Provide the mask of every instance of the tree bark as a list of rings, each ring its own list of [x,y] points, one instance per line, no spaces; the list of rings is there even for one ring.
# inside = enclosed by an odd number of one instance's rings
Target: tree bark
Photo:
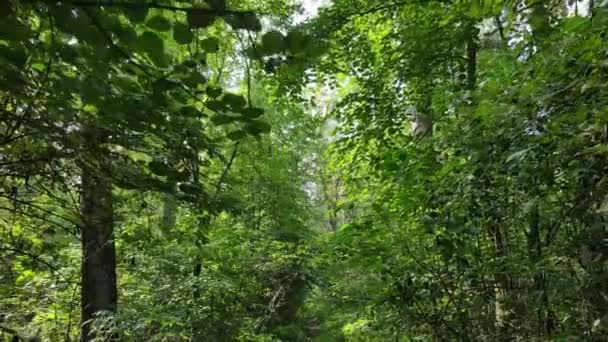
[[[539,338],[543,337],[547,338],[551,337],[556,323],[553,320],[553,314],[550,309],[549,297],[547,292],[548,280],[542,268],[539,264],[543,257],[543,243],[541,239],[541,218],[538,206],[535,206],[530,218],[530,227],[527,234],[528,246],[528,250],[531,267],[537,268],[533,278],[533,286],[530,295],[536,293],[540,294],[540,301],[537,306],[537,329]]]
[[[81,211],[82,219],[82,228],[81,303],[81,342],[92,341],[97,333],[92,332],[92,323],[99,313],[115,313],[117,308],[116,260],[116,256],[113,232],[113,202],[111,185],[108,179],[101,175],[96,170],[89,166],[83,166],[82,175]],[[116,339],[111,336],[109,340]]]
[[[479,46],[478,37],[479,31],[475,25],[475,22],[471,20],[471,21],[467,23],[466,31],[467,39],[466,47],[467,63],[467,82],[466,87],[468,91],[472,91],[475,89],[477,81],[477,54]]]
[[[508,319],[508,310],[503,306],[508,297],[511,286],[511,282],[506,267],[501,266],[499,271],[495,275],[495,319],[497,328],[501,330],[505,327]],[[495,225],[491,227],[491,238],[494,244],[494,257],[500,261],[501,265],[504,265],[506,254],[506,248],[503,234],[499,225]]]
[[[175,197],[175,193],[167,192],[163,194],[163,204],[162,221],[162,225],[163,233],[169,235],[175,227],[176,221],[177,201]],[[175,188],[175,186],[172,187]]]

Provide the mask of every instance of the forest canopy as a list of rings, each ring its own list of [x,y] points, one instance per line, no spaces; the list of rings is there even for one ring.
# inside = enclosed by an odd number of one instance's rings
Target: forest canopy
[[[608,340],[608,0],[575,0],[332,0],[1,0],[0,5],[0,341],[593,341]]]

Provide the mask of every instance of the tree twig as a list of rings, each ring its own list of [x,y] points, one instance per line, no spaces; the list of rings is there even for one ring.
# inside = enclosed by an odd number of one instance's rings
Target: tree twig
[[[240,142],[236,141],[231,156],[216,185],[213,200],[214,202],[217,201],[217,198],[221,189],[221,187],[234,160],[237,154],[239,143]]]
[[[64,275],[60,272],[59,272],[57,267],[49,262],[46,261],[39,256],[23,250],[15,248],[7,247],[0,247],[0,251],[10,252],[24,256],[28,257],[34,261],[45,266],[50,270],[52,274],[56,274],[60,276],[65,282],[69,284],[73,284],[73,281],[69,279]]]

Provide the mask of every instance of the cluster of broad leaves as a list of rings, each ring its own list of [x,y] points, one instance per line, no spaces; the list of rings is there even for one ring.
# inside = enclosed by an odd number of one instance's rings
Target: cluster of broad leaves
[[[269,125],[260,119],[261,109],[250,106],[243,96],[223,91],[212,79],[207,60],[220,49],[219,39],[211,32],[194,31],[201,25],[191,14],[200,10],[193,10],[170,18],[163,9],[125,6],[111,2],[102,7],[95,3],[64,2],[43,4],[14,2],[4,2],[2,27],[3,53],[2,87],[5,119],[2,148],[4,158],[19,157],[5,164],[16,165],[35,163],[41,170],[7,171],[7,175],[22,176],[26,173],[48,173],[48,164],[70,159],[95,159],[108,158],[106,165],[119,185],[124,188],[166,189],[171,182],[182,182],[184,193],[194,193],[199,184],[193,184],[194,170],[186,165],[202,151],[212,154],[224,132],[211,129],[209,123],[225,124],[235,122],[237,130],[227,134],[229,138],[243,138],[245,132],[255,135],[269,131]],[[250,19],[245,11],[242,18],[238,16],[224,18],[235,29],[240,29]],[[106,151],[91,151],[86,158],[81,152],[96,145],[107,145]],[[167,160],[169,153],[175,162],[170,168],[160,160]],[[217,120],[226,113],[231,114],[230,120]],[[218,16],[209,14],[211,22]]]
[[[303,185],[308,176],[296,163],[308,149],[302,127],[291,128],[290,137],[273,136],[254,144],[241,143],[228,176],[224,180],[221,191],[225,193],[221,212],[213,215],[190,208],[184,207],[177,210],[175,229],[168,231],[160,224],[158,196],[124,196],[124,228],[119,235],[120,272],[123,276],[119,285],[122,291],[117,329],[135,340],[159,340],[263,341],[305,336],[304,326],[297,324],[296,314],[307,293],[310,278],[311,248],[309,241],[312,235]],[[275,129],[287,129],[294,122],[284,122],[283,112],[296,116],[301,110],[269,95],[263,100],[273,104],[265,114]],[[140,208],[137,215],[133,215],[133,207]]]
[[[608,74],[608,9],[599,2],[590,5],[575,1],[491,1],[382,3],[373,1],[356,1],[361,11],[353,10],[353,1],[337,1],[316,19],[316,34],[328,44],[328,59],[317,59],[315,70],[335,86],[340,99],[332,113],[338,127],[330,151],[331,167],[343,181],[341,203],[337,209],[350,217],[338,232],[325,240],[326,254],[322,261],[324,281],[311,296],[310,309],[321,317],[331,340],[341,336],[350,341],[471,340],[604,340],[608,330],[607,291],[608,232],[605,213],[608,110],[606,81]],[[410,128],[411,121],[418,125],[425,116],[433,127],[422,135]]]
[[[118,336],[125,340],[260,340],[271,334],[290,336],[289,328],[305,290],[308,222],[302,183],[306,177],[297,161],[306,154],[303,128],[287,122],[284,114],[307,121],[296,104],[273,97],[273,86],[262,84],[264,66],[270,57],[303,55],[310,42],[301,31],[294,33],[282,29],[294,5],[286,1],[227,3],[221,0],[196,1],[189,4],[178,1],[9,1],[0,3],[0,256],[0,340],[77,340],[81,324],[80,272],[82,216],[83,169],[113,183],[114,241],[117,251],[119,310],[108,317],[100,315],[93,332],[101,340]],[[269,136],[274,120],[275,130],[293,132],[292,137]],[[285,35],[263,26],[263,21],[283,31]]]
[[[96,320],[97,339],[135,341],[603,341],[608,335],[608,231],[606,224],[608,185],[608,5],[606,1],[546,0],[421,1],[335,0],[310,20],[291,26],[296,7],[291,1],[126,1],[7,1],[0,2],[0,339],[67,341],[79,338],[81,295],[82,174],[87,169],[111,181],[118,280],[118,310]]]

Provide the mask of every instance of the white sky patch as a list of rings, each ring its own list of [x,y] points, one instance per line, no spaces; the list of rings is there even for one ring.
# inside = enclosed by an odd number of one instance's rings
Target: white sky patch
[[[328,0],[301,0],[303,11],[302,13],[297,13],[294,17],[294,24],[299,24],[307,20],[312,18],[317,15],[319,9],[323,6],[329,5],[330,1]]]
[[[571,5],[568,5],[568,11],[570,15],[574,15],[587,16],[589,13],[589,0],[576,0],[578,1],[574,1]]]

